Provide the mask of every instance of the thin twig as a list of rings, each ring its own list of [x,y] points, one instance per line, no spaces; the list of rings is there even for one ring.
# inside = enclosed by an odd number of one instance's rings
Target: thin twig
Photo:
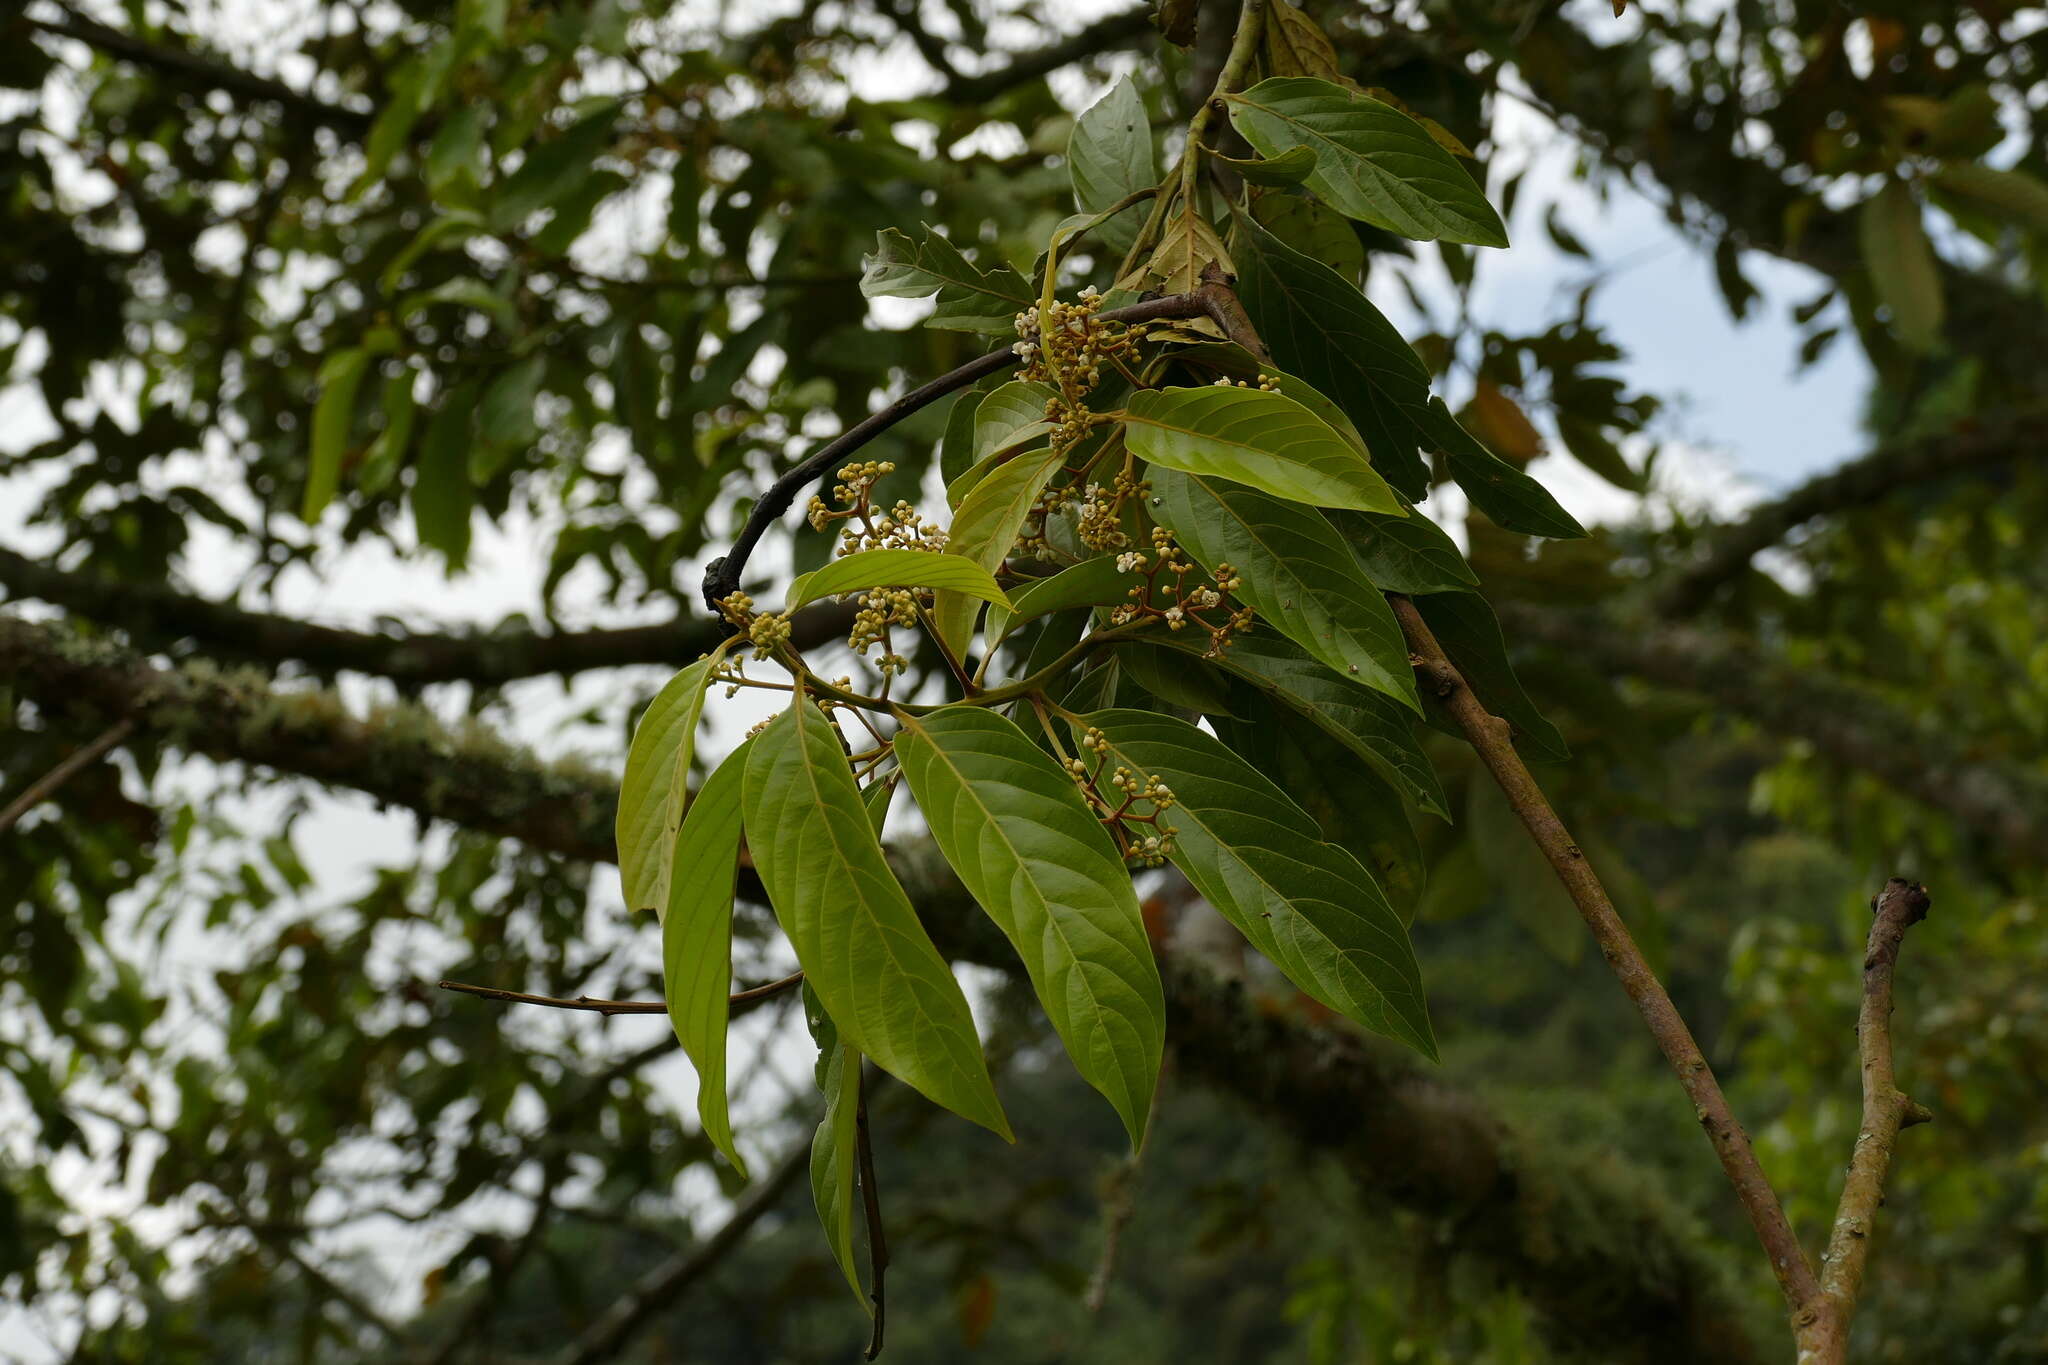
[[[1102,1249],[1090,1277],[1083,1300],[1085,1311],[1092,1316],[1100,1314],[1105,1304],[1117,1261],[1122,1235],[1136,1210],[1136,1187],[1156,1124],[1172,1061],[1169,1053],[1162,1062],[1149,1105],[1144,1135],[1138,1147],[1119,1163],[1111,1176],[1103,1200],[1104,1239]]]
[[[683,1294],[699,1280],[720,1267],[754,1224],[770,1211],[808,1166],[810,1143],[802,1141],[764,1179],[746,1190],[723,1225],[702,1242],[669,1257],[648,1271],[607,1308],[583,1335],[552,1357],[548,1365],[595,1365],[618,1354],[655,1314],[673,1309]]]
[[[1513,747],[1509,724],[1487,711],[1446,656],[1414,604],[1402,595],[1388,594],[1424,692],[1434,696],[1459,725],[1567,891],[1622,986],[1636,1006],[1695,1107],[1695,1112],[1760,1240],[1797,1324],[1821,1312],[1821,1291],[1810,1264],[1696,1040],[1634,942],[1593,869]]]
[[[856,1082],[858,1086],[856,1113],[857,1161],[870,1254],[870,1294],[873,1311],[871,1338],[863,1358],[874,1361],[883,1349],[885,1325],[885,1278],[890,1259],[874,1166],[867,1100],[871,1086],[868,1068],[863,1064]]]
[[[573,999],[543,996],[448,980],[437,982],[438,988],[502,1002],[595,1012],[606,1016],[667,1013],[667,1004],[663,1001],[621,1001],[580,996]],[[728,998],[729,1008],[746,1006],[782,993],[802,984],[803,974],[798,972],[784,978],[732,994]]]
[[[1800,1365],[1839,1365],[1846,1360],[1849,1330],[1868,1254],[1870,1233],[1879,1207],[1897,1135],[1903,1128],[1932,1120],[1932,1114],[1900,1091],[1895,1080],[1890,1023],[1894,971],[1906,930],[1926,917],[1931,899],[1923,886],[1894,876],[1871,903],[1874,914],[1863,961],[1862,999],[1857,1027],[1862,1079],[1862,1119],[1822,1266],[1823,1311],[1800,1339]]]
[[[0,811],[0,835],[8,832],[27,814],[58,791],[75,775],[101,758],[131,735],[135,727],[133,718],[122,718],[86,745],[68,755]]]

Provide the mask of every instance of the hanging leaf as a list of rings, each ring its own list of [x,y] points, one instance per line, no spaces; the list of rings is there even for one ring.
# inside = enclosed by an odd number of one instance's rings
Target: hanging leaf
[[[741,797],[748,742],[726,758],[689,801],[674,847],[662,925],[664,996],[675,1035],[698,1075],[697,1112],[704,1133],[744,1179],[748,1173],[731,1131],[725,1082],[731,967],[731,925],[742,824]]]
[[[1236,239],[1240,298],[1257,330],[1280,362],[1340,405],[1363,436],[1376,469],[1408,502],[1420,502],[1429,492],[1429,472],[1417,453],[1430,400],[1430,373],[1402,335],[1360,292],[1333,269],[1293,249],[1256,224],[1243,223]]]
[[[1311,77],[1356,89],[1355,83],[1345,76],[1331,40],[1308,14],[1286,0],[1275,0],[1269,7],[1262,37],[1268,71],[1278,77]]]
[[[809,983],[847,1042],[933,1101],[1012,1140],[963,992],[922,926],[882,853],[836,731],[819,706],[799,693],[794,706],[776,717],[754,740],[744,777],[745,832],[769,898]]]
[[[452,572],[464,566],[470,544],[474,491],[468,468],[471,421],[480,386],[471,380],[447,392],[425,431],[410,500],[420,543],[441,552]]]
[[[535,212],[564,205],[578,195],[585,183],[597,172],[597,161],[611,142],[612,129],[624,107],[622,101],[608,100],[560,134],[529,149],[518,169],[499,184],[491,195],[488,219],[494,231],[505,232],[518,229]]]
[[[1497,458],[1457,421],[1440,399],[1432,400],[1427,416],[1429,433],[1448,459],[1452,476],[1474,506],[1503,529],[1521,534],[1560,539],[1584,538],[1587,533],[1539,482],[1526,473]]]
[[[1481,379],[1475,387],[1470,414],[1473,426],[1498,457],[1521,469],[1544,452],[1543,437],[1518,403],[1491,382]]]
[[[879,232],[876,252],[865,257],[861,288],[864,296],[922,298],[937,293],[938,303],[927,325],[945,329],[1000,333],[1013,333],[1016,315],[1037,303],[1035,292],[1022,276],[1004,265],[985,272],[968,261],[952,241],[927,226],[921,245],[894,228]]]
[[[1015,946],[1046,1013],[1084,1078],[1115,1106],[1135,1146],[1140,1144],[1163,1050],[1163,991],[1125,863],[1070,775],[1009,720],[980,707],[954,706],[917,718],[899,712],[895,748],[905,778],[943,854],[976,900]]]
[[[1277,76],[1229,97],[1233,124],[1263,156],[1273,157],[1298,144],[1312,148],[1318,166],[1307,182],[1326,202],[1347,216],[1423,242],[1440,240],[1505,248],[1508,236],[1498,215],[1456,159],[1415,120],[1388,105],[1325,80]]]
[[[985,601],[1007,604],[1008,600],[987,570],[959,556],[913,549],[881,548],[844,556],[793,581],[786,597],[786,611],[826,598],[881,587],[903,588],[922,587],[954,591]]]
[[[1136,581],[1118,569],[1112,556],[1088,560],[1012,591],[1010,608],[992,607],[988,614],[986,632],[991,648],[1017,624],[1072,607],[1112,604],[1124,601]]]
[[[835,1260],[857,1298],[872,1316],[873,1306],[861,1282],[854,1251],[853,1236],[858,1156],[858,1109],[861,1054],[843,1043],[831,1018],[807,983],[803,991],[807,1022],[820,1051],[814,1074],[825,1101],[825,1111],[812,1143],[809,1172],[814,1204]]]
[[[1130,448],[1149,463],[1192,474],[1220,476],[1289,499],[1318,506],[1399,513],[1400,503],[1369,462],[1347,441],[1302,404],[1277,392],[1218,386],[1141,391],[1133,395],[1121,415]]]
[[[471,451],[470,470],[473,481],[483,483],[493,476],[509,457],[532,445],[539,433],[533,409],[546,368],[546,355],[537,352],[505,368],[485,391],[477,415],[477,443]]]
[[[1272,498],[1229,482],[1153,469],[1153,516],[1200,565],[1216,574],[1218,564],[1230,564],[1242,581],[1233,595],[1257,611],[1260,618],[1339,674],[1392,696],[1422,714],[1402,632],[1382,594],[1366,578],[1334,527],[1316,509]]]
[[[1436,1056],[1417,965],[1404,926],[1370,873],[1348,852],[1314,837],[1315,822],[1264,776],[1206,732],[1173,717],[1133,710],[1108,710],[1081,716],[1076,725],[1102,731],[1110,761],[1166,783],[1175,797],[1166,817],[1174,832],[1172,860],[1209,902],[1306,994],[1369,1029],[1400,1039],[1432,1059]]]
[[[1182,347],[1173,353],[1174,361],[1217,375],[1254,382],[1262,375],[1275,380],[1277,390],[1305,407],[1349,442],[1363,456],[1370,460],[1370,453],[1364,438],[1344,410],[1302,378],[1279,368],[1270,362],[1261,362],[1234,342],[1211,342]]]
[[[1389,517],[1342,511],[1327,513],[1372,585],[1383,591],[1410,594],[1471,590],[1478,586],[1478,577],[1449,535],[1437,524],[1413,508],[1406,517]]]
[[[1134,83],[1125,76],[1077,120],[1068,145],[1067,156],[1076,202],[1083,214],[1098,215],[1135,192],[1157,185],[1159,177],[1147,112]],[[1120,260],[1135,242],[1140,228],[1140,212],[1126,211],[1098,226],[1095,237],[1114,260]]]
[[[1251,206],[1251,219],[1289,248],[1331,269],[1355,290],[1365,274],[1365,250],[1355,224],[1308,193],[1268,192],[1256,195]]]
[[[992,574],[1008,555],[1045,484],[1061,466],[1061,454],[1051,448],[1014,457],[991,472],[963,500],[950,527],[944,557],[972,566],[993,584]],[[935,595],[931,618],[938,637],[957,658],[961,657],[972,635],[978,609],[976,597],[1007,607],[1011,604],[999,592],[993,596],[943,590]]]
[[[1645,475],[1631,466],[1616,442],[1595,422],[1561,410],[1556,418],[1560,435],[1570,453],[1578,462],[1616,487],[1633,492],[1643,492],[1647,486]]]
[[[313,415],[310,463],[301,510],[302,521],[313,524],[336,493],[353,419],[356,395],[373,356],[366,347],[354,347],[333,354],[323,362],[319,375],[320,392]]]
[[[1890,313],[1892,327],[1902,345],[1916,351],[1929,351],[1940,343],[1944,312],[1942,287],[1933,252],[1925,232],[1920,204],[1904,181],[1890,180],[1861,210],[1859,224],[1863,257],[1878,298]]]
[[[1541,714],[1524,689],[1509,660],[1506,642],[1492,609],[1480,595],[1469,593],[1421,595],[1412,599],[1444,651],[1481,703],[1514,726],[1516,747],[1530,760],[1564,762],[1571,752],[1559,730]]]
[[[615,821],[615,833],[623,893],[628,910],[661,912],[668,903],[675,842],[684,817],[695,739],[710,677],[723,661],[726,647],[722,645],[711,654],[678,671],[655,696],[641,716],[628,749]]]
[[[1227,167],[1249,183],[1264,186],[1284,187],[1300,184],[1312,173],[1316,165],[1315,153],[1307,146],[1294,146],[1276,155],[1259,159],[1239,159],[1213,151],[1207,154],[1218,164]]]
[[[1199,287],[1209,267],[1213,264],[1227,276],[1236,271],[1226,246],[1206,219],[1184,204],[1169,219],[1157,246],[1144,269],[1144,278],[1155,281],[1161,293],[1188,293]],[[1140,281],[1126,280],[1121,286],[1135,288]],[[1207,321],[1199,320],[1182,326],[1193,326]]]
[[[1931,182],[1937,188],[1994,217],[2035,234],[2048,234],[2048,184],[2025,172],[2016,170],[1999,170],[1976,163],[1952,163],[1942,167],[1931,176]]]

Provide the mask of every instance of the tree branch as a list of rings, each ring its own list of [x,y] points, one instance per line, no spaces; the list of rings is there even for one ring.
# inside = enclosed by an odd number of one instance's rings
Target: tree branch
[[[1388,595],[1403,630],[1420,681],[1460,726],[1564,887],[1682,1085],[1766,1253],[1784,1296],[1796,1316],[1819,1312],[1820,1289],[1809,1262],[1697,1042],[1633,940],[1593,869],[1513,747],[1509,724],[1486,711],[1440,647],[1420,613],[1405,596]]]
[[[33,782],[0,812],[0,835],[8,832],[26,815],[62,788],[71,778],[115,748],[133,732],[134,726],[131,720],[124,718],[114,723],[93,740],[73,751],[42,777]]]
[[[717,1269],[757,1221],[770,1211],[809,1166],[809,1142],[803,1142],[785,1156],[770,1174],[746,1190],[723,1225],[701,1243],[673,1255],[647,1271],[578,1338],[549,1360],[549,1365],[595,1365],[616,1355],[650,1318],[673,1307],[696,1282]]]
[[[1848,1334],[1869,1249],[1869,1240],[1898,1133],[1905,1127],[1931,1120],[1932,1114],[1899,1091],[1894,1074],[1890,1019],[1893,1008],[1893,975],[1906,930],[1926,917],[1931,901],[1924,887],[1894,876],[1871,902],[1874,915],[1863,962],[1862,1000],[1857,1027],[1862,1079],[1862,1119],[1823,1263],[1822,1280],[1826,1309],[1801,1341],[1800,1365],[1839,1365],[1847,1359]]]
[[[571,999],[543,996],[442,979],[437,984],[440,989],[506,1003],[527,1004],[576,1011],[590,1011],[606,1016],[667,1013],[667,1004],[662,1001],[627,1001],[600,999],[584,996]],[[734,993],[727,998],[729,1011],[736,1012],[794,988],[803,982],[803,974],[799,972],[775,981]]]
[[[1072,63],[1130,44],[1151,31],[1149,8],[1142,6],[1100,19],[1072,35],[1032,52],[1017,54],[1004,66],[979,74],[953,77],[937,94],[938,100],[968,106],[983,104],[1008,91]]]
[[[1775,544],[1800,525],[1812,519],[1880,501],[1907,486],[1942,479],[2013,460],[2039,456],[2048,437],[2048,413],[2026,412],[1972,423],[1951,431],[1879,448],[1754,509],[1741,519],[1709,534],[1698,557],[1655,592],[1652,610],[1671,618],[1690,616],[1706,606],[1719,588],[1744,573],[1755,554]]]

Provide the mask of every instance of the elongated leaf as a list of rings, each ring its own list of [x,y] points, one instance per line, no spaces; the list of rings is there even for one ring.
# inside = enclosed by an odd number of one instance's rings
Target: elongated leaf
[[[1356,224],[1308,193],[1270,193],[1261,195],[1251,204],[1250,217],[1254,222],[1291,249],[1331,270],[1356,289],[1365,272],[1365,249]]]
[[[1408,516],[1396,518],[1340,511],[1327,514],[1373,585],[1384,591],[1411,595],[1476,589],[1479,579],[1453,540],[1440,526],[1412,508]]]
[[[313,415],[310,466],[301,509],[302,520],[313,524],[337,491],[358,389],[373,356],[366,347],[354,347],[333,354],[323,362],[319,375],[320,392]]]
[[[1959,162],[1945,165],[1931,176],[1932,184],[1941,190],[1958,197],[1979,210],[2036,234],[2048,234],[2048,184],[2021,170],[2001,170],[1973,162]]]
[[[628,910],[662,912],[668,903],[675,842],[684,818],[689,773],[710,675],[723,660],[725,646],[677,672],[660,690],[642,715],[628,749],[615,822],[622,888]]]
[[[1246,181],[1254,185],[1281,187],[1301,184],[1314,170],[1317,163],[1314,151],[1306,146],[1297,145],[1275,155],[1251,160],[1230,157],[1217,153],[1212,154],[1216,162],[1229,168]]]
[[[799,694],[795,707],[779,715],[754,741],[744,775],[745,832],[769,898],[810,985],[848,1043],[935,1102],[1011,1139],[964,995],[921,924],[884,857],[836,732],[817,705]]]
[[[1034,441],[1050,433],[1053,428],[1046,416],[1047,403],[1058,395],[1048,384],[1012,380],[983,399],[975,411],[973,438],[973,459],[977,462],[996,454]]]
[[[1571,753],[1563,735],[1541,714],[1523,687],[1510,662],[1504,637],[1490,604],[1474,593],[1443,593],[1412,598],[1446,654],[1487,709],[1511,723],[1516,731],[1515,744],[1525,757],[1538,761],[1566,761]]]
[[[1316,821],[1324,840],[1347,850],[1368,867],[1405,923],[1412,921],[1426,885],[1425,859],[1401,797],[1393,785],[1367,764],[1331,760],[1322,731],[1311,722],[1269,703],[1241,719],[1209,714],[1210,722],[1220,740],[1277,784]]]
[[[1010,608],[992,607],[988,613],[987,632],[991,647],[1016,624],[1072,607],[1112,604],[1124,601],[1137,580],[1119,570],[1113,556],[1084,561],[1012,592]]]
[[[1120,854],[1069,775],[1013,722],[980,707],[955,706],[918,718],[899,713],[895,747],[902,770],[942,852],[975,899],[1016,947],[1046,1013],[1081,1073],[1117,1109],[1135,1146],[1141,1141],[1163,1049],[1163,992],[1130,878]]]
[[[485,391],[477,415],[477,443],[471,450],[470,471],[473,480],[482,484],[495,474],[511,456],[535,440],[539,432],[533,411],[539,387],[545,375],[546,355],[536,353],[504,369]]]
[[[1235,240],[1240,298],[1257,330],[1280,362],[1342,407],[1364,438],[1376,470],[1410,502],[1420,502],[1429,492],[1429,474],[1416,449],[1425,440],[1419,427],[1430,402],[1430,372],[1399,332],[1356,287],[1328,266],[1292,248],[1255,223],[1242,223]]]
[[[1125,198],[1160,181],[1148,117],[1136,86],[1126,77],[1079,117],[1070,139],[1067,153],[1077,206],[1087,215],[1098,215]],[[1139,214],[1127,211],[1096,228],[1096,236],[1115,264],[1129,250],[1139,232]]]
[[[612,126],[624,108],[621,102],[610,101],[582,118],[558,136],[529,148],[519,169],[506,178],[492,193],[489,211],[490,224],[498,231],[515,230],[536,212],[564,204],[576,196],[598,168],[595,162],[610,142]]]
[[[807,1021],[821,1052],[814,1073],[825,1100],[825,1112],[813,1140],[809,1171],[814,1203],[835,1261],[858,1299],[871,1315],[874,1310],[860,1279],[853,1246],[856,1171],[858,1159],[858,1107],[861,1060],[859,1051],[842,1043],[838,1030],[807,982],[804,993]]]
[[[1044,485],[1060,467],[1061,455],[1049,449],[1019,455],[992,470],[962,501],[949,532],[945,557],[970,566],[988,577],[1007,557]],[[977,610],[976,596],[1006,608],[1010,602],[999,593],[995,597],[943,590],[935,595],[931,614],[934,628],[946,647],[959,657],[973,634]]]
[[[1007,605],[1008,600],[987,570],[959,556],[920,550],[886,548],[858,552],[835,560],[793,581],[786,598],[786,609],[793,610],[823,598],[880,587],[925,587],[954,591],[975,598]]]
[[[1505,225],[1465,170],[1416,120],[1386,104],[1327,81],[1300,77],[1277,77],[1228,97],[1234,126],[1263,156],[1274,157],[1299,144],[1313,149],[1317,164],[1307,183],[1330,205],[1348,216],[1419,241],[1445,240],[1484,246],[1506,247]]]
[[[1418,740],[1413,715],[1390,697],[1334,675],[1328,668],[1280,636],[1258,631],[1235,639],[1216,663],[1267,698],[1305,717],[1400,788],[1426,812],[1446,817],[1449,807],[1440,783]],[[1205,639],[1188,639],[1184,634],[1147,637],[1159,645],[1198,655],[1205,648]],[[1239,706],[1232,709],[1244,715],[1256,714],[1256,707]]]
[[[740,746],[709,776],[689,803],[675,844],[662,929],[664,994],[675,1035],[698,1074],[697,1110],[704,1133],[744,1178],[748,1171],[732,1137],[725,1083],[731,966],[731,924],[742,826],[741,796],[748,743]]]
[[[1422,714],[1402,633],[1381,592],[1368,581],[1334,527],[1316,509],[1287,502],[1220,480],[1155,469],[1151,474],[1154,496],[1153,514],[1197,562],[1214,573],[1220,563],[1232,566],[1242,580],[1234,595],[1257,611],[1262,619],[1339,674],[1393,697]]]
[[[467,471],[471,421],[479,387],[476,381],[465,382],[446,394],[424,433],[410,501],[419,542],[443,553],[451,572],[465,564],[470,543],[474,490]]]
[[[1428,416],[1428,430],[1438,448],[1447,455],[1452,476],[1474,506],[1501,528],[1521,534],[1561,539],[1583,538],[1588,533],[1535,478],[1498,458],[1460,424],[1440,399],[1432,401]]]
[[[1123,412],[1128,446],[1150,464],[1193,474],[1219,476],[1287,499],[1319,506],[1399,513],[1400,503],[1367,460],[1340,435],[1300,403],[1279,393],[1232,387],[1210,386],[1134,393]]]
[[[1166,782],[1176,798],[1166,817],[1175,830],[1172,860],[1202,894],[1299,988],[1328,1007],[1375,1031],[1400,1039],[1433,1059],[1436,1055],[1417,964],[1404,925],[1369,872],[1351,854],[1316,837],[1316,824],[1284,792],[1214,737],[1176,718],[1141,711],[1111,710],[1082,716],[1078,724],[1102,730],[1113,762]]]
[[[1261,375],[1277,380],[1278,391],[1306,407],[1327,425],[1340,434],[1370,461],[1370,449],[1355,424],[1344,410],[1306,380],[1267,362],[1261,362],[1234,342],[1196,344],[1174,352],[1175,361],[1234,379],[1254,380]]]
[[[1904,181],[1891,180],[1861,208],[1859,228],[1863,257],[1879,298],[1891,313],[1892,326],[1902,344],[1916,351],[1932,350],[1941,340],[1944,311],[1943,290],[1935,259],[1924,228],[1920,204]]]
[[[985,272],[969,262],[949,239],[927,227],[921,245],[893,228],[878,233],[876,252],[864,258],[863,295],[920,298],[937,293],[939,299],[928,325],[955,330],[1004,333],[1014,331],[1015,316],[1037,302],[1033,289],[1017,272],[1003,265]]]

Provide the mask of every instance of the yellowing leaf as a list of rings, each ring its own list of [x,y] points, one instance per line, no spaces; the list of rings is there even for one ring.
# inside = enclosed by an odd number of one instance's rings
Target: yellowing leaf
[[[1925,232],[1919,203],[1906,183],[1894,179],[1863,205],[1859,219],[1862,252],[1878,298],[1890,314],[1892,327],[1901,344],[1913,350],[1928,351],[1940,343],[1944,312],[1942,288],[1933,251]]]

